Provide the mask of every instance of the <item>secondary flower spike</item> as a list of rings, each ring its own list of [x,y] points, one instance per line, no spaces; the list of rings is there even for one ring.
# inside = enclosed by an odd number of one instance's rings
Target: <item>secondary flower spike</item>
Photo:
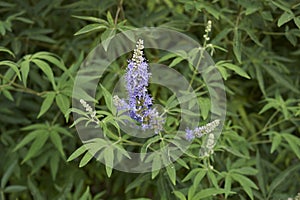
[[[143,130],[148,129],[154,129],[155,133],[157,133],[163,129],[162,125],[164,122],[164,120],[159,114],[155,108],[152,108],[153,103],[152,97],[148,93],[148,89],[149,81],[151,74],[148,70],[148,64],[145,59],[143,55],[143,48],[144,50],[143,40],[137,40],[136,48],[134,51],[132,59],[128,61],[128,64],[125,75],[126,86],[127,94],[128,92],[127,102],[117,96],[114,97],[114,104],[118,110],[127,110],[130,117],[140,123]]]
[[[195,137],[199,138],[206,134],[208,134],[212,132],[220,123],[220,120],[215,120],[203,126],[198,127],[193,130],[187,129],[186,130],[186,139],[190,141],[194,139]],[[211,138],[208,139],[212,140]]]

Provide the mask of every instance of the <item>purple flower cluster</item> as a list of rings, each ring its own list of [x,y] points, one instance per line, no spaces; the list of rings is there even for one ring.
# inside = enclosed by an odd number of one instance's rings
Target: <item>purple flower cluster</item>
[[[188,141],[192,141],[195,137],[200,138],[204,135],[207,134],[211,133],[220,123],[220,120],[215,120],[203,126],[198,127],[193,130],[188,129],[187,127],[186,132],[186,138]]]
[[[127,67],[125,76],[126,84],[126,89],[128,93],[128,103],[124,100],[116,96],[114,98],[114,103],[118,110],[127,110],[130,117],[140,123],[143,130],[148,129],[154,129],[155,133],[157,133],[163,129],[162,125],[164,122],[164,120],[159,114],[155,108],[151,108],[153,104],[152,99],[148,92],[147,88],[149,83],[149,79],[151,75],[148,71],[148,65],[143,55],[143,48],[144,50],[143,40],[138,40],[134,51],[133,58],[129,62]]]

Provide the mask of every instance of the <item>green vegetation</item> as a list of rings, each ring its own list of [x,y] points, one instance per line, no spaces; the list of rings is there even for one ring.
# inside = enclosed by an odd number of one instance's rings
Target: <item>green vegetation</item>
[[[9,0],[0,2],[0,179],[0,200],[9,199],[111,199],[163,199],[198,200],[245,199],[274,200],[295,198],[300,191],[300,6],[299,0],[213,0],[155,0],[151,1],[131,0],[81,0],[77,1],[65,0]],[[227,98],[227,114],[223,130],[211,156],[202,158],[198,156],[202,140],[196,139],[185,154],[168,167],[147,173],[134,174],[113,170],[87,154],[73,125],[74,121],[70,111],[75,76],[86,56],[97,44],[120,32],[143,27],[162,27],[182,32],[202,44],[212,56],[224,81]],[[108,102],[115,82],[124,74],[124,70],[131,53],[122,57],[112,64],[111,71],[107,72],[95,100],[97,109],[106,121],[100,124],[106,131],[119,129],[113,122],[114,110]],[[178,55],[172,55],[145,49],[147,60],[171,66],[188,78],[193,78],[193,88],[206,88],[201,77],[193,77],[189,65]],[[157,103],[169,106],[174,102],[174,97],[167,89],[161,89],[156,85],[151,85],[149,89]],[[209,94],[205,91],[197,93],[203,122],[209,122],[210,110]],[[204,43],[205,28],[210,19],[212,23],[212,31],[209,35],[210,41]],[[171,127],[179,124],[178,118],[170,116],[167,122]],[[135,148],[120,144],[119,149]],[[104,156],[105,161],[111,163],[111,156]],[[152,162],[159,166],[159,158],[154,158]],[[114,155],[111,150],[105,149],[106,155]],[[122,135],[123,139],[131,139]],[[173,105],[176,113],[178,108]],[[167,130],[172,133],[172,127]]]

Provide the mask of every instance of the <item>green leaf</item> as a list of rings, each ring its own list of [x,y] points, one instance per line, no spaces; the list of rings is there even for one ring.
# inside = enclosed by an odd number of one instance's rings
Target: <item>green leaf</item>
[[[101,37],[102,45],[105,51],[107,51],[109,44],[112,39],[115,35],[116,33],[116,29],[114,28],[110,28],[106,30],[101,34]]]
[[[38,52],[33,55],[32,58],[37,58],[45,60],[53,64],[59,68],[64,71],[67,71],[68,70],[65,66],[63,61],[58,58],[57,57],[55,54],[49,52],[45,52],[41,51],[43,52]]]
[[[258,81],[259,86],[261,90],[265,97],[266,95],[264,80],[264,76],[263,78],[261,67],[256,67],[255,69],[256,73],[256,77]]]
[[[179,191],[173,191],[173,192],[177,198],[179,198],[181,200],[186,200],[186,198],[184,194]]]
[[[103,95],[105,100],[106,105],[109,110],[112,111],[112,96],[110,92],[102,85],[100,85],[100,86],[102,90]]]
[[[240,67],[236,65],[229,63],[224,63],[223,65],[224,67],[229,69],[233,71],[239,75],[245,78],[250,79],[251,79],[249,75]]]
[[[41,123],[39,124],[33,124],[25,127],[20,130],[25,131],[40,129],[38,130],[44,129],[48,129],[48,124],[46,123],[47,124]]]
[[[182,159],[181,158],[177,158],[176,160],[176,164],[177,163],[187,169],[190,169],[186,162]]]
[[[4,189],[4,193],[14,193],[21,192],[27,189],[27,188],[26,186],[18,185],[11,185],[9,186]]]
[[[65,160],[65,155],[63,149],[62,140],[58,132],[55,131],[51,131],[50,136],[50,138],[52,142],[57,149],[61,155],[63,159],[64,158]]]
[[[205,198],[214,196],[219,194],[223,194],[227,191],[223,189],[211,188],[207,188],[209,189],[202,189],[200,192],[196,193],[196,195],[191,199],[194,200],[198,200],[203,199]]]
[[[5,52],[9,54],[14,58],[15,58],[15,56],[13,52],[8,49],[4,47],[1,47],[0,45],[0,52]]]
[[[233,51],[236,58],[239,63],[241,63],[241,52],[242,54],[241,43],[242,43],[240,33],[237,27],[234,30],[233,45]]]
[[[207,173],[208,171],[205,169],[199,169],[199,171],[195,177],[194,176],[193,185],[196,189],[198,187],[201,181]]]
[[[58,154],[52,154],[51,158],[50,159],[50,168],[52,179],[55,180],[56,178],[57,173],[59,165],[59,158]]]
[[[28,60],[24,60],[23,63],[22,61],[20,65],[21,67],[20,71],[21,69],[22,79],[23,83],[26,88],[27,84],[27,79],[30,68],[30,61]]]
[[[276,133],[275,134],[275,135],[272,139],[272,144],[271,148],[270,153],[273,153],[278,147],[281,143],[282,139],[282,136],[280,134]]]
[[[300,16],[298,16],[294,18],[294,22],[298,28],[299,30],[300,28]]]
[[[0,65],[5,65],[11,68],[17,75],[20,81],[21,80],[22,80],[20,72],[17,64],[11,61],[6,61],[6,60],[4,61],[0,61]]]
[[[112,16],[110,12],[111,11],[108,11],[106,16],[109,23],[109,24],[114,25],[114,21]]]
[[[81,160],[79,166],[80,168],[85,166],[93,157],[93,156],[88,150]]]
[[[39,118],[45,113],[46,113],[51,106],[53,102],[56,95],[55,92],[48,92],[46,95],[46,97],[43,102],[41,106],[40,111],[37,117],[38,118]]]
[[[298,94],[300,93],[299,89],[298,89],[293,85],[285,79],[283,78],[282,74],[281,74],[274,70],[275,69],[271,66],[265,65],[261,65],[273,78],[275,81],[284,86],[287,88],[288,88],[294,92],[296,92]]]
[[[275,193],[273,193],[277,187],[283,184],[286,182],[288,177],[293,175],[293,172],[300,169],[300,164],[296,164],[298,165],[293,165],[289,167],[283,171],[276,175],[275,179],[273,180],[269,187],[269,194],[267,199],[270,199],[270,196]]]
[[[11,175],[13,171],[17,164],[17,160],[16,160],[12,162],[7,170],[6,170],[1,179],[1,188],[5,188],[5,186],[7,183],[9,179],[9,178]]]
[[[225,198],[226,200],[229,195],[231,190],[232,180],[232,179],[229,173],[227,174],[226,175],[225,180],[225,184],[224,189],[226,190],[225,194]]]
[[[166,167],[167,173],[173,185],[176,185],[176,172],[175,167],[173,163],[172,163]]]
[[[85,191],[83,195],[81,196],[79,200],[88,200],[90,196],[90,190],[89,186],[88,186]]]
[[[252,180],[245,176],[239,174],[233,173],[232,172],[231,176],[235,181],[239,182],[243,189],[247,194],[250,198],[251,200],[255,199],[253,197],[253,193],[251,188],[258,189],[254,182]]]
[[[109,178],[111,176],[112,172],[113,165],[114,159],[114,152],[113,154],[114,149],[110,146],[106,148],[105,148],[103,152],[104,156],[104,159],[106,167],[106,172]]]
[[[216,177],[212,170],[208,170],[207,173],[207,175],[209,179],[213,184],[215,188],[219,188],[218,182]]]
[[[17,144],[17,146],[12,150],[15,151],[16,151],[30,142],[34,139],[40,134],[43,134],[44,131],[42,130],[37,130],[32,132],[31,132],[24,137],[22,141]]]
[[[7,90],[2,90],[3,95],[8,99],[11,101],[14,101],[14,99],[10,92]]]
[[[72,17],[85,20],[94,22],[99,23],[109,24],[106,22],[108,21],[103,20],[103,19],[90,16],[80,16],[72,15]]]
[[[179,63],[185,59],[181,57],[178,57],[174,59],[169,65],[169,67],[173,67],[177,65]]]
[[[49,132],[44,131],[40,132],[36,137],[35,140],[32,144],[30,148],[22,162],[23,163],[27,161],[31,158],[35,156],[36,156],[36,155],[42,148],[46,142],[48,138],[49,134],[47,133]]]
[[[88,25],[87,25],[78,31],[74,34],[75,36],[91,32],[102,29],[106,29],[107,27],[105,25],[97,24],[90,24]]]
[[[85,152],[87,151],[87,149],[85,145],[82,145],[82,146],[75,150],[70,156],[67,160],[67,162],[69,162],[77,158]]]
[[[29,39],[39,41],[48,43],[53,44],[57,43],[57,41],[52,39],[52,38],[45,35],[37,34],[32,34],[28,35],[28,37]]]
[[[126,193],[131,190],[138,187],[142,186],[144,182],[149,181],[150,179],[150,174],[148,173],[146,174],[142,174],[137,177],[132,181],[128,184],[125,190],[125,194]]]
[[[290,12],[292,11],[288,8],[290,7],[287,7],[286,3],[284,6],[284,3],[281,1],[274,1],[276,0],[270,2],[272,3],[277,7],[283,10],[283,11]]]
[[[196,168],[194,169],[188,173],[184,179],[183,178],[182,182],[185,182],[192,179],[196,174],[197,173],[202,170],[200,168]]]
[[[43,196],[42,195],[37,187],[33,182],[30,177],[31,176],[28,176],[27,183],[29,189],[33,197],[33,199],[37,199],[42,200],[47,199]]]
[[[66,95],[62,94],[58,94],[55,99],[56,101],[56,103],[62,113],[65,114],[68,110],[70,106],[70,102],[68,97]]]
[[[160,154],[156,153],[155,152],[152,163],[152,168],[151,172],[152,170],[151,178],[153,179],[158,175],[161,168],[162,167],[161,158]]]
[[[291,12],[284,12],[280,17],[278,20],[277,25],[279,27],[288,22],[294,18],[294,14]]]
[[[222,66],[220,65],[215,66],[217,67],[217,68],[221,74],[223,79],[226,80],[227,80],[227,79],[229,76],[229,74],[228,74],[226,69]]]
[[[267,180],[267,176],[265,176],[267,172],[265,171],[269,169],[264,168],[263,164],[264,160],[261,157],[259,151],[257,151],[256,156],[256,168],[258,171],[258,175],[257,173],[256,177],[258,181],[259,188],[262,192],[262,194],[264,198],[262,199],[267,199],[267,187],[270,187],[268,186],[270,185],[266,184]]]
[[[204,98],[200,97],[198,98],[199,100],[199,104],[201,112],[201,115],[204,120],[206,120],[209,114],[211,106],[211,102],[209,98]]]
[[[56,88],[54,78],[53,72],[51,68],[48,63],[42,60],[38,59],[32,59],[32,62],[36,64],[45,74],[48,78],[50,82],[51,82],[54,89]]]
[[[297,137],[293,135],[285,133],[284,133],[282,134],[281,134],[283,138],[287,141],[291,148],[298,158],[299,160],[300,158],[300,147],[299,149],[300,143],[300,139]]]
[[[245,175],[255,175],[259,172],[257,170],[251,167],[240,167],[242,168],[234,169],[230,170],[230,172],[235,172]]]

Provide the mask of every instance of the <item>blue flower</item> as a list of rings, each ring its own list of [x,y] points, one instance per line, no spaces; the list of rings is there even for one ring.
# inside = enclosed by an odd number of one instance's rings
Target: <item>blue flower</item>
[[[193,130],[190,130],[188,127],[186,130],[186,138],[188,141],[192,141],[195,137]]]
[[[143,48],[144,50],[143,40],[138,40],[132,59],[128,61],[127,69],[125,74],[126,88],[128,95],[127,100],[128,104],[122,99],[115,97],[116,101],[114,103],[119,110],[127,110],[131,118],[140,123],[143,130],[148,129],[154,129],[155,133],[159,132],[164,128],[162,127],[164,120],[155,109],[152,108],[153,103],[153,99],[148,93],[147,87],[148,87],[151,74],[148,70],[148,64],[143,56]]]

